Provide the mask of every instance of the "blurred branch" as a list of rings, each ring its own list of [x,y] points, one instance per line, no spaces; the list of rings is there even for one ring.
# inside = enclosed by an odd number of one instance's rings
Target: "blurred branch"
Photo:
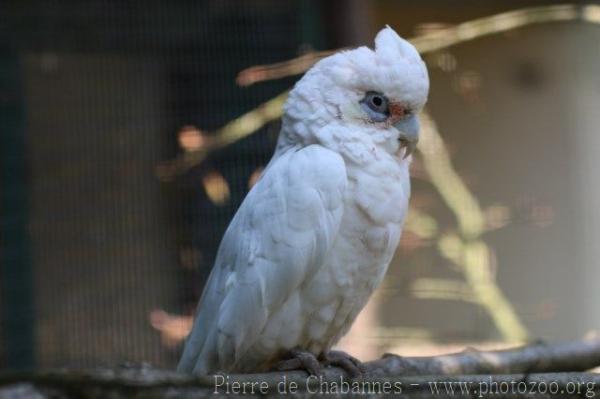
[[[340,50],[329,50],[317,52],[312,51],[290,60],[267,65],[261,65],[255,66],[245,69],[238,74],[236,81],[240,86],[249,86],[255,83],[269,80],[273,80],[304,73],[313,65],[321,59],[333,54]]]
[[[285,91],[254,109],[229,122],[214,133],[208,143],[200,149],[185,152],[180,156],[170,161],[163,163],[158,167],[157,174],[161,180],[169,181],[176,176],[184,173],[195,166],[200,164],[212,152],[230,145],[260,129],[268,123],[281,117],[283,105],[289,92]]]
[[[414,234],[425,239],[432,239],[438,232],[439,228],[438,223],[435,218],[425,213],[414,207],[410,207],[404,224],[404,228],[406,231],[410,231]]]
[[[229,122],[216,132],[213,142],[212,150],[224,147],[237,141],[245,137],[250,133],[260,129],[266,124],[281,117],[283,107],[289,91],[285,91],[251,111]]]
[[[476,198],[471,194],[460,176],[454,169],[444,142],[435,123],[428,112],[424,110],[421,115],[422,127],[422,138],[419,143],[419,151],[423,159],[424,167],[433,184],[455,215],[462,235],[466,238],[473,238],[482,234],[485,226],[484,216]]]
[[[408,40],[423,54],[441,50],[451,46],[485,36],[501,33],[535,24],[554,22],[579,21],[600,24],[600,5],[586,5],[564,4],[527,8],[503,13],[466,22],[412,38]],[[310,53],[287,61],[268,65],[251,67],[240,72],[237,79],[239,85],[246,86],[263,81],[278,79],[303,73],[321,59],[344,49]]]
[[[404,393],[410,392],[434,395],[429,384],[434,381],[445,382],[451,381],[470,382],[474,384],[507,381],[536,381],[555,382],[559,389],[570,383],[595,383],[594,389],[600,388],[600,374],[574,374],[600,365],[600,340],[569,342],[551,345],[539,344],[508,350],[483,352],[469,350],[454,354],[431,357],[402,357],[395,355],[386,355],[381,359],[366,363],[368,374],[360,381],[402,383]],[[66,397],[89,397],[92,392],[97,397],[119,397],[153,398],[165,396],[172,397],[211,394],[215,391],[215,383],[219,377],[225,382],[225,377],[184,375],[171,371],[142,366],[113,369],[99,369],[88,371],[62,370],[28,373],[13,373],[0,375],[0,392],[7,387],[25,383],[33,384],[36,388],[64,392]],[[263,382],[268,386],[268,393],[276,394],[285,385],[297,384],[299,391],[319,389],[323,381],[339,382],[346,377],[343,371],[337,368],[326,368],[321,380],[315,377],[308,379],[306,373],[302,371],[228,375],[226,380],[231,388],[235,383],[240,386]],[[225,392],[225,386],[221,385],[221,392]]]
[[[447,234],[441,237],[438,243],[441,254],[456,264],[460,266],[467,281],[479,304],[484,307],[505,339],[511,342],[524,342],[529,335],[526,329],[520,321],[510,303],[505,297],[491,275],[491,267],[490,262],[491,254],[488,247],[480,237],[484,230],[484,214],[477,200],[470,192],[452,165],[449,154],[435,123],[425,109],[422,114],[422,138],[419,143],[419,150],[423,160],[424,167],[431,179],[431,182],[456,217],[460,235],[452,234]]]
[[[452,300],[466,302],[474,302],[478,304],[477,298],[474,295],[472,288],[467,283],[450,279],[434,278],[419,278],[411,285],[411,293],[415,298],[426,299]]]

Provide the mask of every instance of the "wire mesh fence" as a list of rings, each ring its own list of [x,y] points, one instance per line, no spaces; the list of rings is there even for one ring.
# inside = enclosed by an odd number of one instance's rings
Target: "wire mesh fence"
[[[163,326],[162,311],[182,313],[192,310],[226,225],[249,188],[249,179],[270,157],[278,128],[268,125],[257,134],[208,157],[201,166],[161,180],[160,166],[186,150],[186,124],[210,131],[290,86],[290,79],[242,91],[235,84],[235,74],[246,66],[295,56],[304,38],[302,16],[308,8],[298,2],[263,2],[130,1],[5,2],[0,7],[2,103],[2,262],[0,311],[2,315],[1,364],[7,367],[82,365],[144,360],[161,365],[173,365],[175,352],[160,342],[160,334],[150,325]]]
[[[591,5],[542,6],[456,24],[464,20],[523,6],[523,2],[488,2],[452,7],[433,1],[416,7],[388,1],[368,2],[256,1],[26,1],[3,1],[0,10],[0,368],[100,365],[147,361],[159,366],[173,366],[192,320],[193,311],[228,222],[270,158],[280,126],[281,104],[297,77],[322,55],[309,51],[357,42],[355,20],[376,29],[391,22],[403,36],[413,36],[430,70],[431,94],[422,119],[422,138],[411,168],[413,194],[400,248],[383,283],[342,344],[360,357],[369,359],[389,350],[410,354],[413,343],[513,343],[532,338],[573,338],[597,327],[594,285],[598,229],[595,176],[598,115],[598,7]],[[553,2],[531,1],[535,6]]]

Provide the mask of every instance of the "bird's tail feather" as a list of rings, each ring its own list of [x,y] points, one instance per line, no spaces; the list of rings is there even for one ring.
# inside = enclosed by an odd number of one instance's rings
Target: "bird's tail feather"
[[[206,372],[215,371],[217,364],[212,364],[215,360],[207,361],[206,359],[218,359],[216,352],[216,338],[217,322],[216,318],[222,298],[218,294],[217,288],[219,285],[211,281],[220,279],[220,275],[219,268],[214,267],[205,286],[206,287],[199,302],[192,330],[186,339],[182,356],[177,368],[177,372],[196,373],[200,368],[206,370]],[[200,364],[205,364],[205,367],[196,367]]]

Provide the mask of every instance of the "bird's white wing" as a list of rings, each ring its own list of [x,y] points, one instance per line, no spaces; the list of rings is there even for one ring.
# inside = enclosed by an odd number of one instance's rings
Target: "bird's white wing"
[[[296,151],[290,150],[273,160],[262,177],[246,197],[227,230],[220,246],[215,264],[200,301],[192,332],[189,336],[178,369],[202,374],[218,370],[226,371],[234,365],[261,333],[268,319],[307,277],[313,275],[321,265],[337,234],[343,211],[343,199],[347,181],[345,163],[338,154],[318,145],[312,145]]]

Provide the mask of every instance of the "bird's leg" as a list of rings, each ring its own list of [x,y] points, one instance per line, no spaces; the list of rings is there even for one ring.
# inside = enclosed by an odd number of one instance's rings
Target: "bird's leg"
[[[311,375],[320,375],[322,370],[320,364],[315,355],[310,352],[298,349],[293,349],[288,354],[288,358],[275,364],[274,370],[279,371],[284,371],[304,369]]]
[[[336,366],[341,368],[347,372],[349,376],[353,378],[362,376],[366,374],[367,370],[365,366],[361,361],[345,352],[341,351],[333,350],[321,352],[320,359],[324,365],[329,366]]]

